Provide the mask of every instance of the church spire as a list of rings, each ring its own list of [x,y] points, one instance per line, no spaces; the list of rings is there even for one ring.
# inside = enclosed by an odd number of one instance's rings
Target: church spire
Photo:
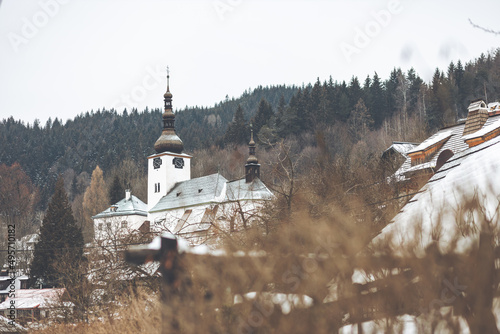
[[[258,164],[258,160],[255,154],[256,145],[254,140],[253,137],[253,128],[251,123],[250,127],[251,131],[251,138],[249,144],[249,156],[246,163],[245,168],[245,175],[246,183],[250,183],[251,182],[256,178],[260,178],[260,164]]]
[[[176,135],[175,130],[174,121],[175,123],[175,116],[172,110],[172,95],[169,88],[169,69],[167,66],[167,90],[164,96],[164,112],[162,116],[163,126],[162,134],[158,139],[154,145],[154,147],[157,153],[167,152],[165,151],[176,153],[182,153],[183,149],[183,144],[180,138]]]

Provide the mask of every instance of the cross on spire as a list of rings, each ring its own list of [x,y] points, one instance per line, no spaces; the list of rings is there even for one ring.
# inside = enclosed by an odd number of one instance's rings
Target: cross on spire
[[[167,92],[169,92],[169,66],[167,66]]]

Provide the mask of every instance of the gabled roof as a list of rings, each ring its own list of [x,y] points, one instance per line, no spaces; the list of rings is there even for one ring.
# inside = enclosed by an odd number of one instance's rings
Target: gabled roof
[[[4,302],[0,303],[0,310],[8,309],[11,304],[11,300],[14,300],[16,309],[50,308],[58,305],[63,297],[67,292],[65,288],[52,288],[48,289],[22,289],[16,290],[15,298],[8,297]]]
[[[484,127],[477,131],[469,134],[462,138],[466,141],[470,139],[477,138],[485,136],[494,131],[500,128],[500,118],[496,118],[496,120],[491,122],[487,123]]]
[[[100,218],[107,218],[117,216],[136,215],[143,216],[147,217],[147,205],[135,196],[131,195],[129,199],[125,198],[113,205],[108,208],[102,212],[92,217],[93,219]]]
[[[189,207],[204,204],[217,203],[224,199],[220,197],[224,194],[227,179],[218,173],[176,183],[169,193],[160,199],[160,200],[149,212],[155,212],[169,210],[177,208]]]
[[[416,147],[406,153],[410,155],[413,153],[416,153],[422,151],[424,151],[435,145],[440,143],[450,138],[453,133],[454,132],[450,129],[445,129],[438,132],[424,141]]]
[[[226,197],[225,201],[251,200],[268,200],[272,199],[274,195],[270,191],[259,178],[254,179],[252,182],[246,183],[245,178],[237,180],[231,181],[227,183]]]
[[[420,144],[415,143],[405,142],[401,142],[393,141],[392,145],[384,151],[382,155],[384,155],[388,152],[390,151],[394,151],[399,153],[406,158],[407,157],[407,153]]]
[[[384,228],[378,236],[372,241],[372,245],[387,245],[395,252],[413,247],[417,252],[423,250],[431,243],[436,241],[441,251],[467,252],[477,242],[481,219],[480,211],[472,211],[462,205],[466,202],[477,199],[488,219],[495,225],[499,224],[500,184],[500,136],[456,154],[445,163],[433,176],[428,182],[403,208],[390,224]]]

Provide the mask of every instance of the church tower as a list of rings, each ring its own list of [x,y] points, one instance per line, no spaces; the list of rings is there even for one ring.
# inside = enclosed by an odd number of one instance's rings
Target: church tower
[[[154,207],[162,197],[166,195],[177,182],[188,180],[191,178],[190,163],[191,156],[182,153],[183,149],[183,145],[182,141],[175,132],[175,115],[172,110],[172,95],[169,89],[169,72],[167,67],[167,90],[164,96],[164,112],[162,116],[163,126],[162,132],[160,136],[154,144],[155,154],[148,157],[148,210]]]
[[[247,162],[245,166],[245,177],[246,183],[250,183],[251,182],[256,178],[260,178],[260,165],[257,158],[255,154],[256,145],[254,140],[253,137],[253,129],[251,129],[251,139],[249,143],[249,156],[247,160]]]

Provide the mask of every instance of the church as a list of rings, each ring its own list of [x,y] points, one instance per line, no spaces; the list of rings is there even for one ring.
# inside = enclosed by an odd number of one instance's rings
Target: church
[[[219,173],[191,179],[191,162],[192,156],[185,153],[183,143],[175,131],[175,115],[172,108],[172,94],[169,87],[169,75],[167,75],[167,90],[164,96],[164,112],[162,116],[163,127],[161,135],[154,144],[155,154],[148,157],[148,171],[147,204],[134,196],[127,189],[125,198],[93,217],[96,242],[101,242],[112,239],[125,237],[138,232],[154,234],[167,231],[187,240],[193,245],[206,244],[216,244],[219,237],[227,233],[241,232],[252,225],[266,203],[273,199],[274,195],[260,179],[260,165],[255,153],[256,145],[252,133],[249,145],[249,155],[245,167],[245,177],[237,180],[228,180]]]

